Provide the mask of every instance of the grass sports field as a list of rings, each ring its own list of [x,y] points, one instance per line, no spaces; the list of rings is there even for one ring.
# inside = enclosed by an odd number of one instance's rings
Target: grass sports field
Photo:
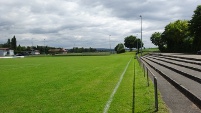
[[[122,55],[98,56],[78,56],[56,57],[31,57],[15,59],[0,59],[0,113],[36,113],[40,112],[55,113],[57,112],[82,113],[90,112],[95,113],[101,113],[104,111],[105,107],[108,102],[110,97],[118,83],[123,72],[131,58],[131,60],[119,86],[114,95],[108,110],[109,113],[130,113],[133,109],[133,76],[134,74],[133,67],[134,62],[138,62],[134,59],[132,54],[124,54]],[[135,111],[138,112],[153,112],[154,108],[153,98],[143,99],[148,92],[152,92],[153,87],[146,87],[146,79],[144,78],[140,67],[136,63],[137,69],[136,73],[140,75],[136,77],[136,88],[136,96]],[[162,112],[168,112],[164,104],[160,99],[159,109]],[[141,73],[143,77],[140,77]]]

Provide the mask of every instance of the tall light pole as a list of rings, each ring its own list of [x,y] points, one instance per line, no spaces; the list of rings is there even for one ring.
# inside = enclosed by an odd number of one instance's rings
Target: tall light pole
[[[32,48],[33,46],[33,37],[32,39]]]
[[[45,38],[44,40],[44,48],[45,46]]]
[[[111,47],[110,36],[112,35],[109,35],[109,41],[110,51],[110,55],[111,53]]]
[[[140,14],[141,22],[141,57],[142,55],[142,16]]]
[[[44,55],[46,53],[45,50],[45,38],[44,41]]]
[[[139,51],[138,50],[138,37],[137,39],[138,35],[139,34],[136,34],[137,42],[137,55]]]
[[[33,37],[32,40],[32,49],[30,50],[32,50],[31,54],[33,55]]]

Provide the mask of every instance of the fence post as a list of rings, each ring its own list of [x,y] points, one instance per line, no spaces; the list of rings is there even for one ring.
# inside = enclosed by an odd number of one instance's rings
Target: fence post
[[[155,97],[155,106],[156,110],[154,111],[158,111],[158,98],[157,85],[157,80],[155,76],[154,79],[154,85]]]
[[[133,84],[133,106],[132,113],[136,112],[135,111],[135,61],[134,63],[134,71]]]
[[[145,72],[146,68],[143,62],[143,66],[144,76],[145,78]]]
[[[147,70],[146,69],[147,73],[147,84],[149,87],[149,81],[148,72],[148,68],[146,68]]]
[[[138,55],[137,57],[138,61],[140,66],[141,66],[141,61]]]

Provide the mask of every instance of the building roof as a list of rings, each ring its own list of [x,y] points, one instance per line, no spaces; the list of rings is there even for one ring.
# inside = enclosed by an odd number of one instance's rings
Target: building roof
[[[52,52],[68,52],[64,49],[50,49],[47,51]]]
[[[0,48],[0,50],[9,50],[9,48]]]

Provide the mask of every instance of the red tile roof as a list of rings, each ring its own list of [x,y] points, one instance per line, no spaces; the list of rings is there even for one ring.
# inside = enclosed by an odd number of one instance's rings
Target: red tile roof
[[[0,48],[0,50],[9,50],[9,48]]]

